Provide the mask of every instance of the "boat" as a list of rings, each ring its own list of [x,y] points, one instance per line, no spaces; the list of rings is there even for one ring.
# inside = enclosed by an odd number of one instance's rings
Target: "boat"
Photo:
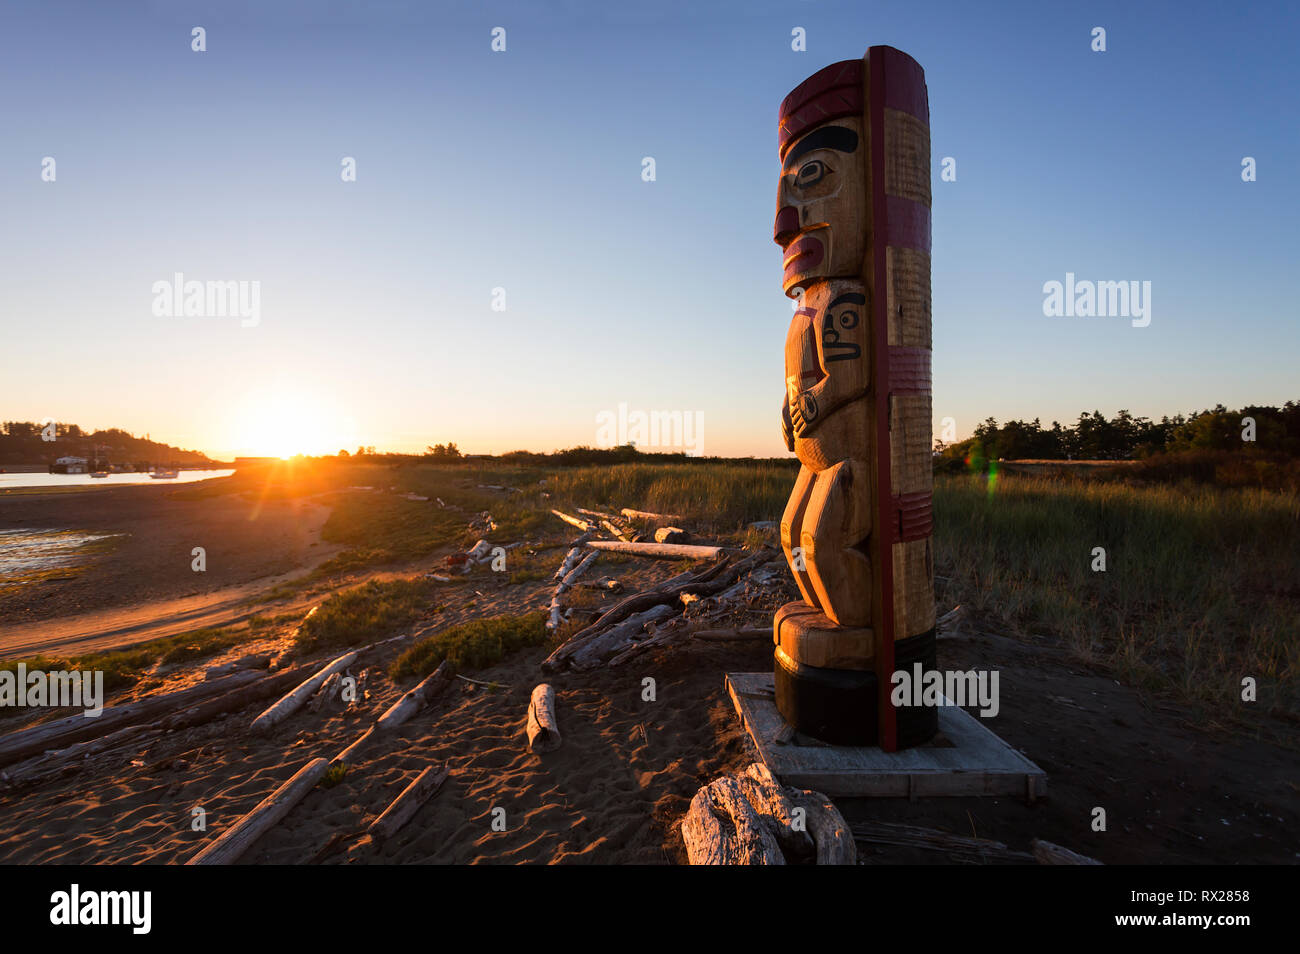
[[[108,472],[100,471],[90,473],[90,477],[95,479],[104,478],[109,476]]]
[[[150,475],[151,479],[176,479],[178,476],[178,470],[172,469],[159,468],[154,470]]]

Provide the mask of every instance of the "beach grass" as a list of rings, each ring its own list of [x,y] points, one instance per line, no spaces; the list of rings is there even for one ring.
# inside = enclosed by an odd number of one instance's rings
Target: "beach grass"
[[[960,602],[1018,632],[1057,636],[1081,659],[1106,665],[1133,684],[1202,701],[1240,700],[1243,678],[1255,678],[1264,706],[1294,709],[1300,666],[1300,499],[1291,494],[1196,485],[1136,485],[1125,483],[963,476],[938,479],[934,497],[935,563],[941,609]]]
[[[463,622],[422,639],[399,656],[389,668],[391,678],[422,677],[432,672],[446,659],[458,671],[478,669],[493,665],[519,649],[543,644],[550,638],[545,628],[546,612],[537,611],[522,615],[507,615]]]
[[[300,626],[295,637],[295,649],[301,653],[313,652],[321,649],[354,646],[375,641],[416,620],[431,607],[434,593],[430,582],[422,579],[396,579],[392,580],[372,580],[358,586],[331,595]]]

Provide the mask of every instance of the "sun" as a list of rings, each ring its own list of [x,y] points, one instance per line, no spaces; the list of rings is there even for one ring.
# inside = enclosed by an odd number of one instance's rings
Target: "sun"
[[[238,427],[239,442],[251,456],[290,458],[300,454],[316,455],[334,452],[339,445],[339,436],[330,424],[332,416],[320,402],[297,392],[276,392],[250,400],[243,410]]]

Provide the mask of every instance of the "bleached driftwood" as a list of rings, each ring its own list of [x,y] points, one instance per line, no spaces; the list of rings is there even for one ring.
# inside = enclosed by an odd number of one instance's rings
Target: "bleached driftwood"
[[[52,749],[62,748],[77,742],[106,735],[128,725],[151,721],[204,700],[266,677],[262,672],[247,670],[216,680],[203,682],[179,691],[147,696],[125,705],[104,708],[97,718],[88,718],[80,711],[74,715],[10,733],[0,738],[0,767]]]
[[[543,683],[536,686],[531,696],[527,717],[526,731],[529,749],[539,754],[552,751],[560,747],[562,740],[554,714],[554,689],[549,683]]]
[[[263,677],[219,695],[166,716],[156,723],[162,730],[169,731],[205,723],[219,716],[240,710],[249,705],[271,697],[302,680],[307,674],[310,667],[300,667]]]
[[[582,556],[581,546],[575,546],[568,554],[555,575],[557,583],[550,605],[546,629],[552,631],[560,626],[563,619],[563,596],[573,586],[599,555],[597,550]]]
[[[420,807],[439,790],[449,773],[448,767],[444,764],[440,766],[428,766],[407,786],[369,827],[366,831],[378,842],[392,837],[414,816]]]
[[[627,508],[621,508],[621,514],[630,519],[638,519],[652,521],[685,522],[685,518],[681,515],[677,514],[661,514],[643,511]]]
[[[807,829],[806,816],[796,812],[796,807],[790,796],[797,793],[785,791],[764,763],[758,762],[752,764],[736,779],[746,798],[774,835],[785,856],[793,860],[810,860],[816,857],[816,847],[813,837]]]
[[[593,581],[580,581],[574,585],[577,587],[602,590],[613,593],[621,592],[623,586],[619,580],[606,576]]]
[[[565,513],[557,509],[550,509],[553,514],[565,522],[585,532],[594,532],[597,528],[595,524],[574,516]]]
[[[608,628],[635,614],[659,604],[676,601],[681,591],[688,587],[700,585],[717,576],[726,566],[721,561],[700,571],[688,571],[674,577],[652,590],[628,596],[613,606],[592,623],[554,650],[542,664],[542,670],[549,672],[556,671],[566,665],[571,657]]]
[[[138,724],[123,728],[102,737],[72,744],[66,748],[50,750],[42,755],[31,758],[12,766],[0,773],[5,782],[16,785],[30,784],[51,777],[76,763],[119,746],[137,741],[146,734],[160,735],[162,731],[142,724]]]
[[[599,522],[607,531],[621,541],[630,543],[633,542],[635,534],[621,528],[608,519],[604,519]]]
[[[791,798],[795,806],[804,810],[806,827],[816,846],[816,865],[856,865],[856,848],[853,834],[842,815],[824,794],[807,790],[801,790]]]
[[[444,659],[437,669],[404,695],[395,703],[358,738],[333,759],[333,764],[353,765],[361,751],[382,732],[392,731],[404,723],[450,684],[453,674],[450,662]]]
[[[363,733],[332,760],[331,764],[354,765],[360,752],[377,734],[376,725],[370,725]]]
[[[412,689],[406,693],[377,720],[376,727],[382,731],[389,731],[401,725],[439,694],[450,684],[454,671],[450,661],[444,659],[436,669]]]
[[[725,555],[743,552],[737,549],[719,546],[688,544],[667,544],[661,543],[590,540],[586,545],[590,548],[655,559],[691,559],[695,560],[716,559]]]
[[[1039,839],[1033,839],[1030,845],[1033,857],[1041,864],[1048,865],[1094,865],[1099,866],[1104,863],[1090,857],[1075,852],[1050,842]]]
[[[303,706],[307,701],[325,682],[332,675],[342,671],[355,662],[359,655],[356,650],[337,658],[322,669],[315,675],[307,679],[289,693],[263,712],[251,723],[250,730],[256,733],[264,733],[268,732]]]
[[[784,865],[785,860],[775,836],[750,803],[736,778],[724,776],[702,787],[696,794],[682,823],[681,830],[690,865]]]
[[[661,604],[677,604],[683,593],[692,592],[702,595],[709,595],[728,586],[741,574],[754,566],[774,557],[777,551],[764,548],[735,563],[720,560],[701,570],[683,572],[650,590],[628,596],[617,603],[596,620],[553,651],[542,664],[543,671],[554,672],[564,667],[572,657],[593,640],[601,637],[605,630],[635,614]]]
[[[681,610],[673,605],[661,604],[633,615],[607,629],[587,642],[569,658],[569,666],[576,671],[586,671],[604,664],[607,659],[624,648],[626,643],[636,638],[647,624],[660,622],[676,615]]]
[[[691,864],[765,864],[808,863],[846,865],[856,864],[856,852],[848,826],[834,805],[820,793],[781,786],[764,763],[752,763],[741,776],[723,776],[698,791],[682,824],[682,834]]]
[[[336,672],[331,674],[313,695],[307,705],[308,710],[312,712],[318,712],[328,700],[336,697],[337,686],[341,679],[341,673]]]
[[[329,769],[330,763],[327,759],[317,758],[305,765],[290,779],[278,788],[232,826],[224,831],[214,841],[188,861],[187,865],[222,865],[234,863],[264,834],[278,823],[321,779]]]
[[[681,617],[656,622],[654,634],[645,637],[625,640],[621,647],[616,647],[613,654],[605,656],[605,664],[611,668],[621,666],[651,650],[669,645],[685,638],[690,631],[680,625],[684,622]]]

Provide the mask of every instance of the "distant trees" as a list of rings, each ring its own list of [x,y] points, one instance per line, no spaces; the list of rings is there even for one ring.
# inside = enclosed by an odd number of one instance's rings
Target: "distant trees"
[[[977,426],[971,438],[949,445],[936,442],[937,465],[940,470],[985,469],[988,461],[1001,459],[1116,460],[1144,459],[1160,454],[1200,451],[1246,451],[1288,458],[1300,457],[1300,403],[1289,401],[1281,407],[1251,406],[1231,411],[1220,404],[1211,409],[1152,421],[1121,409],[1112,419],[1097,411],[1081,413],[1073,427],[1054,422],[1046,429],[1037,418],[1030,422],[1014,420],[1001,425],[991,417]],[[1243,441],[1244,417],[1255,421],[1255,442]]]
[[[41,437],[45,424],[29,421],[7,421],[0,425],[0,464],[51,464],[59,457],[70,456],[84,457],[100,465],[152,462],[187,464],[198,464],[211,462],[205,454],[138,437],[118,428],[113,428],[86,433],[79,425],[56,422],[53,431],[55,441],[46,441]]]
[[[425,456],[444,460],[453,459],[460,459],[462,456],[455,443],[449,443],[445,445],[441,444],[433,446],[426,446]]]

